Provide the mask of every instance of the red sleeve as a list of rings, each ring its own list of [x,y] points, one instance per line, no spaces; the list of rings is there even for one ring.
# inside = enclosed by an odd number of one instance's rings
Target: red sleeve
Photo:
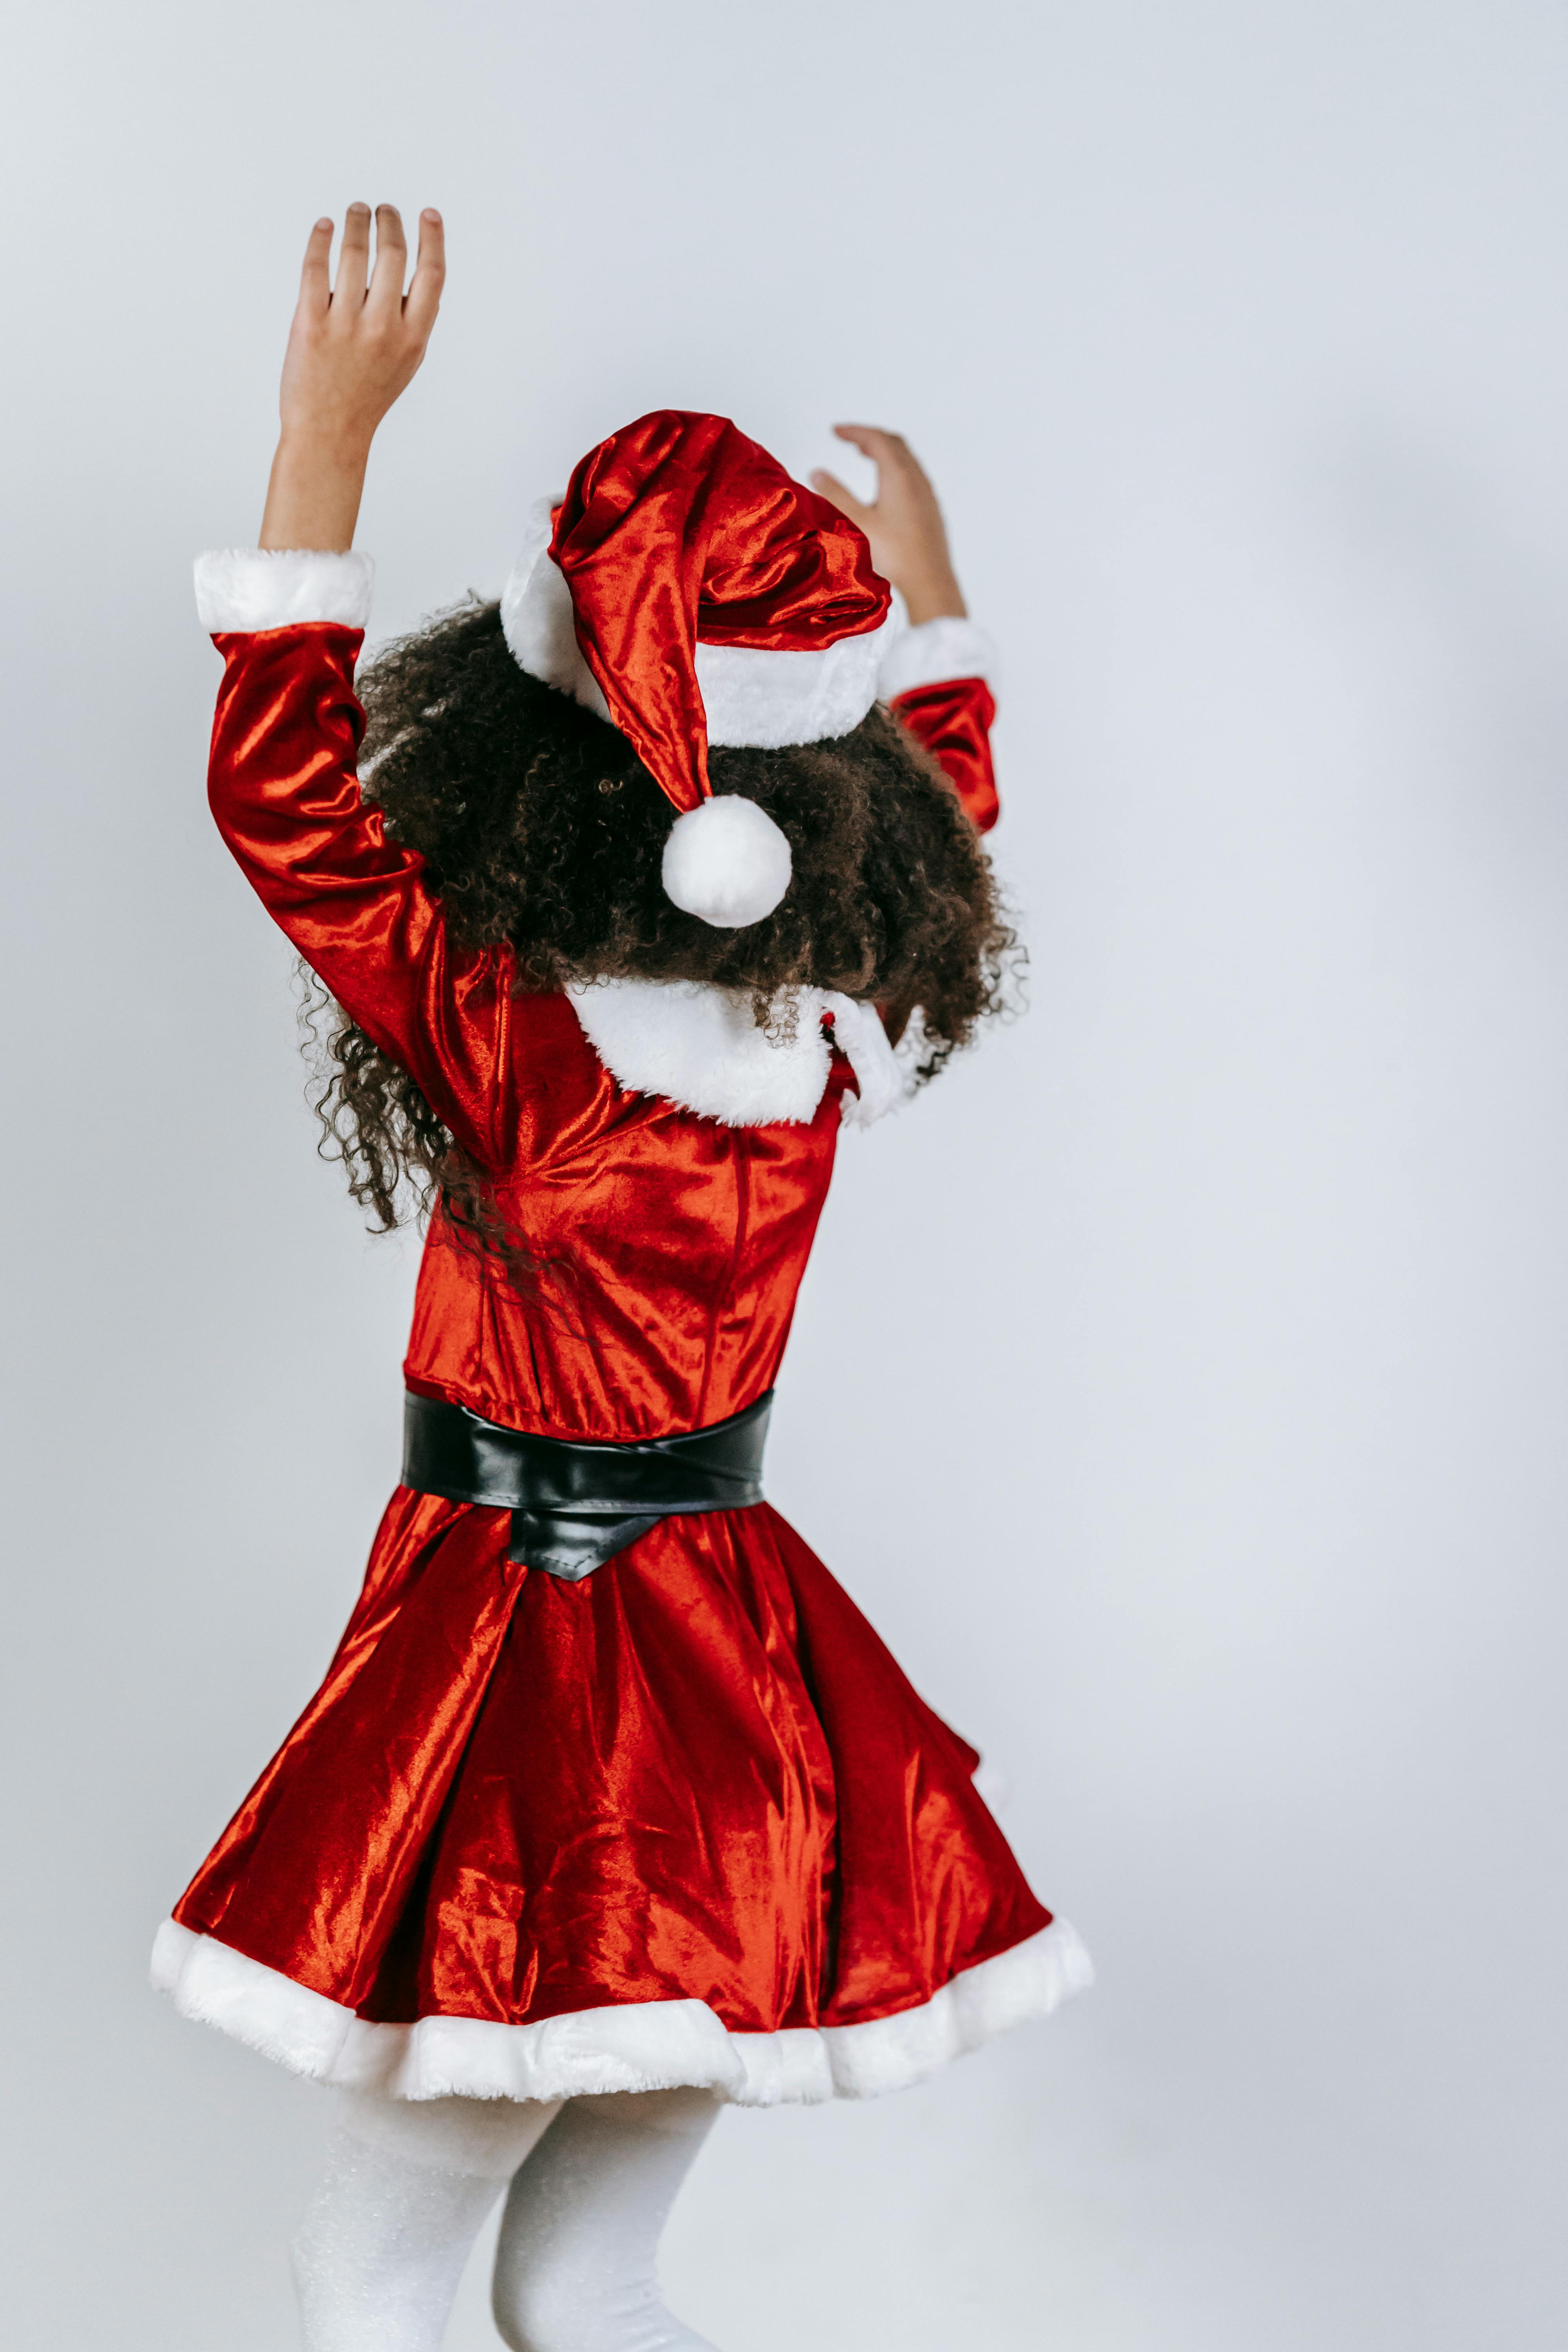
[[[364,720],[352,684],[363,631],[334,623],[214,635],[226,665],[214,722],[209,771],[209,802],[222,835],[264,905],[338,1001],[374,1041],[412,1074],[440,1118],[480,1161],[496,1165],[498,1139],[515,1132],[510,1029],[520,1009],[509,988],[510,959],[503,951],[455,952],[448,944],[441,908],[424,879],[423,860],[386,839],[379,812],[362,802],[355,762]]]
[[[889,708],[937,761],[952,781],[967,814],[981,833],[991,829],[1000,813],[988,732],[995,716],[995,703],[984,677],[963,677],[919,687],[895,696]]]

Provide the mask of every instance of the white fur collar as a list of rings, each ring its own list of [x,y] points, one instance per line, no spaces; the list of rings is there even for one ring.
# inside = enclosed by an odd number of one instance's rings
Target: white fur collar
[[[824,1013],[832,1013],[835,1034],[855,1070],[859,1096],[844,1095],[845,1122],[866,1125],[893,1108],[904,1090],[900,1075],[877,1012],[836,992],[802,989],[793,1037],[776,1042],[755,1024],[750,993],[694,982],[619,979],[576,982],[567,991],[584,1032],[606,1069],[626,1091],[653,1095],[733,1127],[810,1122],[822,1098],[829,1072],[830,1048],[821,1025]]]

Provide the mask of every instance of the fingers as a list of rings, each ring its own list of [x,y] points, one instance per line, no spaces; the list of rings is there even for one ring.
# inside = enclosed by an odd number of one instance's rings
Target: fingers
[[[824,469],[814,469],[810,478],[813,488],[864,530],[874,510],[855,498],[835,476]]]
[[[880,476],[902,474],[913,484],[929,486],[929,478],[903,436],[877,427],[843,423],[834,427],[836,436],[850,443],[865,456],[877,463]]]
[[[881,465],[889,459],[910,458],[910,453],[902,437],[880,428],[855,424],[838,424],[834,428],[835,436],[848,442],[868,457]]]
[[[371,221],[370,205],[358,202],[349,207],[345,217],[333,295],[333,310],[354,314],[363,305],[368,282]]]
[[[889,491],[892,489],[891,511],[905,512],[911,493],[916,499],[931,494],[927,478],[902,436],[874,426],[847,423],[835,425],[834,434],[852,446],[878,467],[877,499],[868,506],[857,500],[834,477],[823,471],[813,475],[813,485],[863,529],[869,530],[869,519],[890,520]]]
[[[400,215],[395,205],[380,205],[375,212],[376,254],[367,296],[367,307],[384,312],[400,310],[406,263],[406,245]]]
[[[329,216],[316,221],[309,237],[301,270],[300,310],[313,314],[326,312],[331,298],[330,259],[334,224]]]
[[[406,321],[422,338],[428,335],[437,311],[445,276],[444,225],[439,212],[428,207],[421,214],[416,268],[404,306]]]
[[[418,335],[427,336],[437,313],[445,275],[444,227],[439,212],[427,208],[421,215],[417,260],[406,298],[403,293],[408,250],[399,211],[389,204],[375,207],[375,262],[371,266],[371,207],[360,202],[349,207],[345,215],[335,288],[328,284],[332,223],[323,219],[312,230],[304,265],[301,301],[315,310],[330,305],[342,324],[367,310],[384,315],[398,310]]]

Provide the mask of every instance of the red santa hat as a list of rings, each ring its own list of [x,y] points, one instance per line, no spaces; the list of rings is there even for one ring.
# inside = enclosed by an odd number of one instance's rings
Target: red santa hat
[[[779,748],[837,738],[859,724],[877,698],[879,665],[894,626],[889,587],[874,571],[864,534],[723,417],[667,410],[649,414],[602,441],[575,468],[563,499],[538,504],[500,604],[506,641],[521,668],[608,719],[630,742],[679,814],[664,849],[663,887],[676,905],[716,927],[741,928],[771,913],[788,887],[792,865],[786,838],[755,802],[710,793],[708,747]]]

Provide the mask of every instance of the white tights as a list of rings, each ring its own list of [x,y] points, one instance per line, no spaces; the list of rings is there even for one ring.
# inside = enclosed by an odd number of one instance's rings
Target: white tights
[[[416,2103],[358,2096],[346,2099],[323,2179],[293,2245],[305,2352],[437,2352],[468,2252],[493,2205],[510,2179],[494,2273],[493,2308],[498,2329],[511,2352],[712,2352],[661,2305],[656,2275],[657,2244],[676,2194],[718,2113],[714,2100],[697,2090],[582,2097],[562,2105],[451,2099]]]

